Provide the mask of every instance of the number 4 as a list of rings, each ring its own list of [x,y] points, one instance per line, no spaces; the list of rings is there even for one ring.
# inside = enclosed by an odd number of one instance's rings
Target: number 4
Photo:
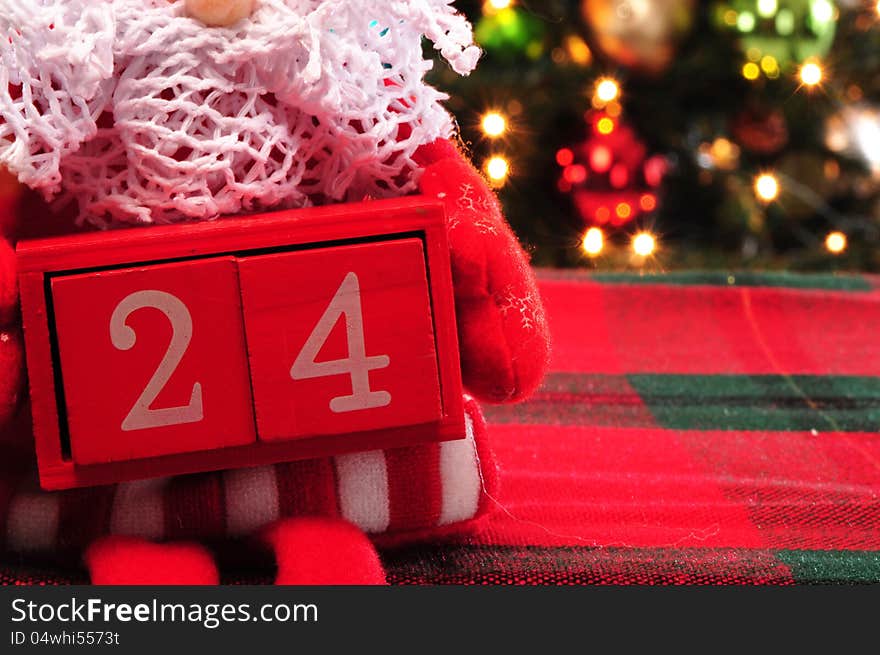
[[[351,412],[388,406],[392,399],[391,394],[385,391],[370,391],[369,371],[386,368],[390,365],[390,357],[386,355],[367,357],[365,344],[362,307],[359,279],[353,271],[347,275],[292,366],[290,374],[295,381],[344,374],[351,375],[353,394],[333,398],[330,402],[330,409],[335,413]],[[338,320],[345,314],[349,356],[345,359],[321,362],[315,360]]]

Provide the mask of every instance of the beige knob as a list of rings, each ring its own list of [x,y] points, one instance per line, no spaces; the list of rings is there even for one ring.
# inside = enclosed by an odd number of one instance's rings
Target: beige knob
[[[251,15],[254,9],[256,0],[186,0],[186,6],[190,16],[212,27],[227,27]]]

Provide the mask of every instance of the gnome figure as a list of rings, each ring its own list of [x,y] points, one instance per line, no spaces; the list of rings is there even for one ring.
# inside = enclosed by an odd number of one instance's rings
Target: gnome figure
[[[458,74],[470,74],[480,57],[469,23],[445,0],[0,0],[0,166],[41,196],[44,208],[5,209],[0,227],[0,450],[0,542],[7,553],[83,560],[94,583],[217,584],[217,551],[230,542],[255,544],[275,556],[278,584],[360,584],[386,581],[375,546],[430,540],[472,529],[488,511],[495,474],[485,425],[477,402],[516,402],[539,384],[548,360],[549,338],[543,310],[528,261],[482,177],[453,143],[454,123],[441,104],[448,97],[426,84],[422,41],[426,38]],[[442,201],[447,216],[466,413],[465,440],[244,469],[147,480],[62,492],[44,492],[37,486],[19,325],[14,244],[17,234],[40,235],[62,221],[72,231],[214,220],[275,210],[421,194]]]

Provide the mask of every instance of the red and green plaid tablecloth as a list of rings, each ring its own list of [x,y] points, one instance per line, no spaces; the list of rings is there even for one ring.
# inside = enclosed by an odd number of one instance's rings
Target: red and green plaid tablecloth
[[[528,404],[488,409],[501,469],[500,507],[485,533],[467,543],[397,553],[388,558],[394,581],[579,584],[584,583],[773,583],[880,582],[880,281],[866,277],[771,275],[684,274],[648,277],[543,272],[541,284],[554,337],[552,370],[543,388]]]
[[[497,510],[483,531],[468,539],[383,553],[393,583],[580,584],[866,583],[880,581],[880,280],[863,276],[734,275],[693,273],[652,277],[545,272],[539,275],[555,341],[552,370],[542,389],[529,403],[487,409],[502,475]],[[0,575],[38,582],[58,579],[57,575],[7,566]]]

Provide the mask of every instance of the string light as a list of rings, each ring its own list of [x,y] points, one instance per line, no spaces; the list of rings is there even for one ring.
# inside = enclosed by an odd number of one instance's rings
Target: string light
[[[813,20],[822,23],[826,23],[834,19],[834,8],[828,0],[813,0],[811,7],[811,12]]]
[[[593,148],[589,155],[589,160],[591,168],[596,172],[601,174],[607,172],[611,167],[613,163],[613,155],[610,149],[602,144]]]
[[[842,253],[847,249],[848,243],[846,235],[838,231],[833,231],[827,235],[825,242],[826,249],[832,254],[837,255]]]
[[[775,23],[776,31],[780,36],[789,37],[794,33],[796,26],[796,21],[794,13],[791,10],[786,9],[776,14]]]
[[[701,158],[699,163],[705,168],[718,168],[724,170],[733,170],[738,165],[741,152],[740,147],[725,137],[718,137],[710,144],[704,144],[700,149]]]
[[[775,15],[778,10],[778,0],[758,0],[757,5],[757,10],[760,16],[764,18],[769,18]]]
[[[647,257],[654,254],[657,246],[656,239],[650,232],[640,232],[633,238],[632,247],[635,254],[641,257]]]
[[[742,32],[747,33],[754,30],[756,23],[756,19],[753,13],[745,11],[738,15],[736,24],[738,29]]]
[[[598,121],[597,126],[597,130],[600,134],[605,135],[609,135],[613,132],[615,128],[615,124],[612,119],[607,117],[603,117]]]
[[[780,73],[778,62],[774,56],[766,55],[760,59],[760,67],[769,78],[774,79],[778,78]]]
[[[599,80],[596,85],[595,94],[596,99],[606,104],[612,102],[618,98],[620,94],[620,87],[618,82],[611,78],[606,77]]]
[[[853,122],[852,130],[855,143],[866,161],[875,173],[880,173],[880,116],[868,111],[861,111]]]
[[[775,201],[779,196],[780,192],[780,188],[778,180],[772,173],[763,173],[756,178],[754,184],[755,195],[763,202],[768,203]]]
[[[824,71],[817,61],[812,60],[804,63],[799,72],[799,77],[803,85],[810,87],[814,87],[818,85],[822,82],[824,75]]]
[[[487,0],[487,4],[490,9],[497,11],[503,10],[509,8],[513,2],[510,0]]]
[[[556,161],[560,166],[565,167],[571,165],[574,161],[574,153],[571,149],[567,148],[563,148],[558,150],[556,156]]]
[[[640,206],[643,211],[647,212],[651,212],[655,210],[657,206],[657,201],[656,197],[652,194],[643,194],[640,199]]]
[[[504,183],[509,176],[510,168],[509,162],[503,156],[494,156],[487,161],[485,169],[491,181],[499,185]]]
[[[747,62],[742,69],[742,74],[745,79],[752,81],[756,80],[760,75],[760,69],[758,65],[753,62]]]
[[[482,129],[485,135],[491,138],[497,138],[502,136],[507,130],[507,120],[500,112],[489,112],[483,116],[481,124]]]
[[[566,51],[571,60],[578,65],[585,66],[589,65],[592,60],[592,54],[588,45],[581,37],[574,35],[568,35],[565,40]]]
[[[595,257],[599,255],[603,252],[605,244],[604,234],[600,228],[592,227],[585,234],[582,243],[582,249],[589,257]]]
[[[578,185],[584,183],[588,177],[588,173],[586,169],[583,165],[575,164],[566,167],[564,171],[563,176],[566,182],[571,185]]]

